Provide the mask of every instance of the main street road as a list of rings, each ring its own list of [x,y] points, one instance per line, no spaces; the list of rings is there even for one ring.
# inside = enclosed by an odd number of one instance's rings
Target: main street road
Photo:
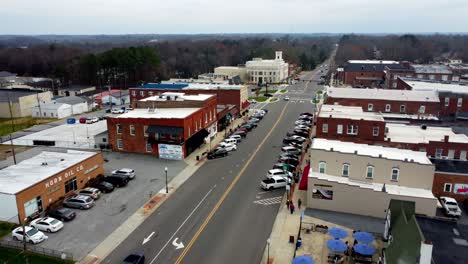
[[[317,88],[316,83],[306,81],[290,86],[288,94],[291,98],[290,102],[281,101],[267,105],[269,112],[260,123],[258,128],[254,129],[238,147],[237,151],[231,153],[228,157],[208,161],[140,226],[105,259],[102,263],[120,263],[127,254],[143,249],[148,263],[260,263],[266,241],[271,232],[284,190],[265,192],[259,186],[261,180],[276,161],[280,152],[283,136],[293,128],[295,120],[301,112],[312,112],[311,98]],[[317,73],[309,73],[307,78],[315,78]],[[150,239],[143,245],[144,238]],[[182,243],[184,247],[176,247]]]

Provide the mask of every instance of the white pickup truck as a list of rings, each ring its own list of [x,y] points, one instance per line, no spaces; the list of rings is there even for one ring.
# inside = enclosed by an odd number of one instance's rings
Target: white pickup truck
[[[456,217],[460,217],[461,215],[461,209],[460,209],[456,200],[450,197],[440,197],[440,201],[444,209],[445,213],[449,216]]]
[[[287,181],[286,178],[279,176],[273,176],[266,179],[262,180],[261,185],[262,189],[267,190],[273,190],[273,189],[285,187],[287,185]]]

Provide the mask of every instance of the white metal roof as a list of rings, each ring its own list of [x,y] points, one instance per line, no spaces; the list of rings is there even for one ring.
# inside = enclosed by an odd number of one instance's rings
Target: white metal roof
[[[359,120],[384,121],[384,119],[381,114],[376,113],[372,112],[364,112],[361,107],[350,106],[332,105],[322,105],[319,113],[319,117],[326,117],[339,118]]]
[[[330,151],[344,153],[354,154],[362,156],[368,156],[378,158],[383,158],[387,159],[405,161],[423,164],[432,164],[430,160],[426,157],[426,152],[422,152],[403,149],[373,145],[361,144],[350,142],[344,142],[335,140],[331,140],[319,138],[315,138],[312,142],[311,148],[314,149]]]
[[[219,84],[215,84],[197,83],[189,83],[187,87],[182,88],[182,90],[200,89],[213,90],[219,89],[224,90],[239,90],[247,86],[241,85]]]
[[[453,132],[451,128],[447,127],[436,127],[426,126],[426,129],[424,129],[420,126],[410,125],[391,123],[387,123],[386,127],[388,130],[386,137],[388,139],[392,142],[413,143],[429,143],[429,141],[444,141],[444,136],[449,136],[449,142],[464,143],[468,143],[468,136],[461,134],[457,134]]]
[[[452,72],[452,70],[448,66],[441,64],[414,64],[410,66],[415,70],[416,73],[424,73],[428,74],[432,73],[443,74],[451,74]]]
[[[370,182],[356,181],[351,179],[347,177],[333,176],[316,172],[310,170],[308,177],[326,181],[339,183],[357,187],[365,189],[369,189],[378,192],[382,192],[383,184],[381,183]],[[433,194],[431,190],[425,190],[427,189],[405,187],[391,184],[385,184],[386,193],[393,195],[400,195],[402,196],[413,197],[431,199],[436,199]]]
[[[442,83],[423,81],[416,80],[402,79],[407,84],[412,87],[412,90],[419,91],[430,90],[438,92],[447,92],[464,94],[468,94],[468,86],[466,85],[461,85],[457,83]]]
[[[88,152],[68,150],[68,153],[56,152],[47,152],[45,151],[29,159],[23,161],[15,165],[10,166],[0,171],[0,193],[15,194],[21,191],[63,171],[97,154],[93,152]],[[41,165],[45,162],[48,165]]]
[[[406,101],[429,102],[440,102],[438,95],[436,91],[426,90],[421,91],[407,90],[378,89],[370,89],[348,88],[339,88],[331,87],[327,89],[327,96],[335,98],[367,99],[381,100],[396,101]]]
[[[400,63],[398,61],[388,60],[348,60],[348,63],[359,64],[396,64]]]
[[[159,96],[153,96],[142,99],[139,101],[167,101],[169,97],[173,97],[177,96],[176,102],[177,101],[182,101],[186,100],[195,101],[204,101],[210,98],[216,96],[213,94],[205,94],[191,95],[187,95],[184,93],[168,92],[166,92],[161,94],[162,98]]]
[[[117,116],[117,118],[143,118],[164,119],[172,119],[170,118],[178,119],[185,118],[189,116],[202,108],[157,108],[153,110],[151,109],[135,109],[126,113]]]

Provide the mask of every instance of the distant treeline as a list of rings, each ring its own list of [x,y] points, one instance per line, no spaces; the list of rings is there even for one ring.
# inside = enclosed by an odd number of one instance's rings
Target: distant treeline
[[[275,50],[281,50],[286,61],[299,65],[306,69],[311,69],[328,57],[338,39],[334,37],[293,37],[286,35],[278,38],[202,39],[193,40],[189,38],[155,42],[133,47],[124,46],[116,48],[115,45],[98,45],[48,44],[32,46],[27,48],[0,47],[0,70],[10,71],[23,76],[39,76],[59,78],[63,84],[78,84],[103,85],[109,83],[114,86],[124,86],[128,87],[143,82],[155,81],[172,77],[188,78],[195,77],[201,73],[212,72],[214,67],[225,65],[239,65],[255,57],[261,57],[265,59],[273,59]]]
[[[395,60],[404,60],[417,63],[429,63],[442,60],[448,58],[458,58],[468,62],[468,35],[418,35],[407,34],[403,35],[372,36],[366,35],[344,35],[339,42],[339,48],[335,59],[336,65],[341,65],[348,60],[353,59],[372,59]]]

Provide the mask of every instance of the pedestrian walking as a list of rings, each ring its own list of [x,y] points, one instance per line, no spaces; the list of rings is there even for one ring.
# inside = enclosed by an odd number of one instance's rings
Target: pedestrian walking
[[[298,202],[298,209],[300,210],[301,209],[302,201],[299,197]]]
[[[290,213],[293,214],[295,209],[295,207],[292,201],[290,203]]]
[[[288,198],[286,202],[287,208],[288,210],[290,206],[290,201]]]

